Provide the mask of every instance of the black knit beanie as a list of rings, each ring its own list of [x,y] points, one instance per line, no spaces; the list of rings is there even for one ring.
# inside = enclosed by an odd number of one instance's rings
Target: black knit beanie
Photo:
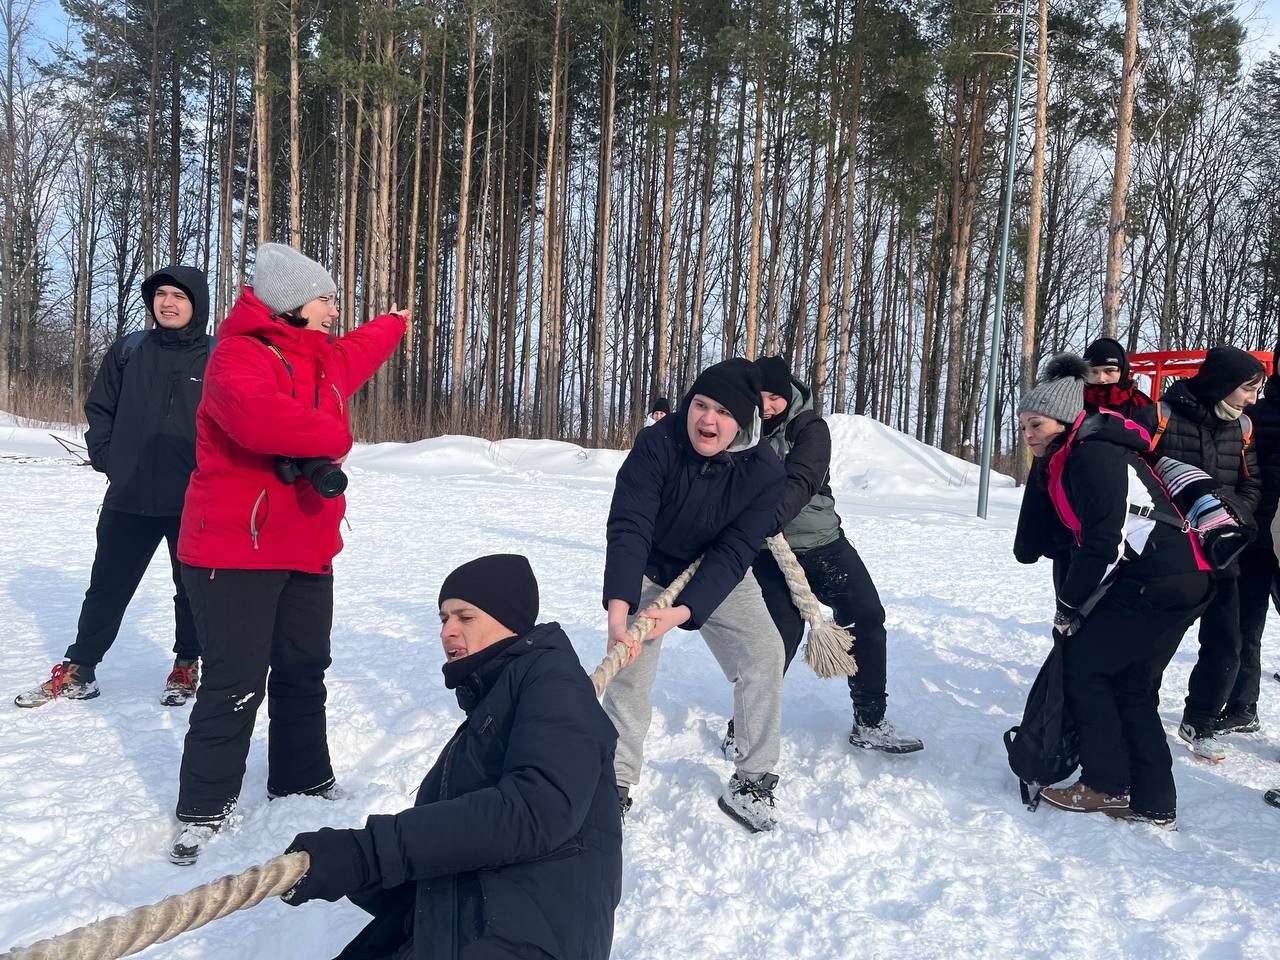
[[[744,358],[731,358],[707,368],[696,379],[685,399],[686,410],[694,395],[701,394],[711,399],[728,409],[741,429],[750,431],[756,416],[761,414],[761,378],[758,370],[753,362]]]
[[[496,554],[481,557],[463,564],[447,576],[440,589],[438,602],[441,606],[448,599],[460,600],[474,605],[517,634],[524,635],[536,625],[539,608],[539,596],[537,582],[528,560],[524,556],[509,554]]]
[[[655,398],[652,402],[649,409],[649,413],[661,412],[665,414],[670,414],[671,410],[669,399],[661,396]]]
[[[756,359],[755,364],[760,373],[761,378],[762,390],[782,397],[790,402],[792,395],[792,381],[790,369],[784,358],[780,356],[766,356]]]
[[[1232,346],[1218,346],[1209,350],[1197,373],[1187,381],[1187,386],[1201,403],[1210,406],[1222,401],[1240,386],[1264,375],[1265,368],[1262,362],[1246,351]]]
[[[1083,354],[1083,358],[1090,367],[1095,367],[1113,365],[1120,369],[1120,384],[1127,386],[1130,380],[1130,367],[1127,354],[1123,347],[1117,340],[1109,338],[1100,338],[1091,343]]]

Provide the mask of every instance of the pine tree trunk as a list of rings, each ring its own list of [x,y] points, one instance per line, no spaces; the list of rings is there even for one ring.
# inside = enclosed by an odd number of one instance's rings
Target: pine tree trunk
[[[1048,77],[1048,0],[1039,0],[1036,115],[1032,176],[1028,204],[1027,246],[1024,276],[1023,321],[1019,386],[1022,393],[1029,391],[1034,384],[1039,298],[1038,284],[1046,136],[1047,129]],[[1016,469],[1019,480],[1025,479],[1027,467],[1026,449],[1022,434],[1018,431]]]
[[[1120,93],[1117,120],[1117,135],[1111,196],[1105,283],[1103,295],[1103,336],[1114,338],[1117,334],[1121,294],[1121,277],[1125,244],[1125,224],[1136,79],[1137,39],[1139,11],[1139,0],[1127,0]]]
[[[472,142],[474,125],[476,52],[477,44],[477,20],[474,12],[470,19],[468,49],[467,96],[463,122],[462,163],[459,185],[459,208],[455,254],[455,289],[453,346],[450,370],[450,408],[449,421],[451,433],[461,432],[464,391],[462,382],[463,374],[465,339],[468,314],[467,244],[468,240]]]
[[[299,102],[300,88],[299,41],[300,28],[297,8],[298,0],[289,0],[289,25],[288,29],[289,47],[290,172],[290,243],[296,249],[302,250],[301,181],[300,106]]]
[[[675,0],[672,11],[672,30],[668,79],[668,101],[665,118],[665,142],[662,205],[658,270],[658,299],[655,323],[653,376],[651,389],[654,396],[665,395],[669,392],[670,294],[671,227],[674,178],[678,92],[681,18],[680,0]]]
[[[757,354],[759,315],[759,286],[762,253],[763,201],[763,143],[765,87],[764,81],[765,66],[762,60],[758,65],[755,83],[755,114],[751,213],[750,256],[748,274],[747,303],[744,335],[745,341],[743,353],[748,359],[755,359]]]
[[[257,22],[257,53],[255,63],[255,114],[257,129],[258,152],[257,175],[258,187],[257,191],[258,207],[257,241],[259,245],[271,241],[273,184],[272,161],[272,143],[270,124],[271,98],[267,89],[268,75],[268,45],[265,20],[267,0],[259,0]]]

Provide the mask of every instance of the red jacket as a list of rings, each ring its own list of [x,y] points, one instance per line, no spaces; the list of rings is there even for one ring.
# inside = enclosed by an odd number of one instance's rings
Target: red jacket
[[[304,477],[284,485],[274,471],[274,456],[343,458],[352,446],[347,400],[391,356],[407,328],[399,315],[382,315],[340,338],[292,327],[276,317],[247,286],[218,330],[218,342],[208,361],[202,400],[196,414],[196,467],[187,490],[178,545],[179,560],[189,565],[214,568],[284,569],[331,574],[333,557],[343,548],[338,526],[345,512],[345,496],[325,500]],[[261,338],[280,350],[293,372]]]

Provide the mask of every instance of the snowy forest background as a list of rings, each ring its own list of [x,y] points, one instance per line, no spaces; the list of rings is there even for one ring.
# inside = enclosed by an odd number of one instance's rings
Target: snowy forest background
[[[0,408],[73,422],[105,347],[144,320],[137,285],[150,270],[176,260],[208,271],[214,323],[227,312],[262,240],[291,242],[332,268],[348,326],[399,303],[415,311],[410,340],[357,406],[364,439],[409,439],[445,432],[572,439],[597,446],[629,440],[653,394],[679,395],[701,365],[733,354],[784,353],[815,385],[821,410],[868,414],[949,452],[975,457],[992,327],[1003,329],[997,444],[1009,456],[1013,399],[1042,356],[1112,330],[1132,349],[1275,346],[1280,292],[1280,55],[1254,36],[1256,7],[1204,0],[1031,0],[1008,285],[1002,316],[992,316],[1002,189],[1012,111],[1020,0],[60,0],[63,36],[50,46],[33,0],[0,0]]]

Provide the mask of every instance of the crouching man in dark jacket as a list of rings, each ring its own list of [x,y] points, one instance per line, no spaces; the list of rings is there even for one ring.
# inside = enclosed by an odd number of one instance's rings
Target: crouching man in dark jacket
[[[395,815],[370,815],[364,829],[299,833],[287,850],[308,852],[312,862],[306,876],[282,898],[290,904],[347,897],[375,918],[340,954],[339,960],[547,960],[606,960],[611,948],[614,911],[621,896],[621,823],[612,767],[617,734],[595,698],[592,686],[562,629],[556,623],[536,624],[539,589],[526,559],[496,554],[466,563],[448,576],[439,594],[446,686],[453,690],[467,716],[421,784],[414,807]]]

